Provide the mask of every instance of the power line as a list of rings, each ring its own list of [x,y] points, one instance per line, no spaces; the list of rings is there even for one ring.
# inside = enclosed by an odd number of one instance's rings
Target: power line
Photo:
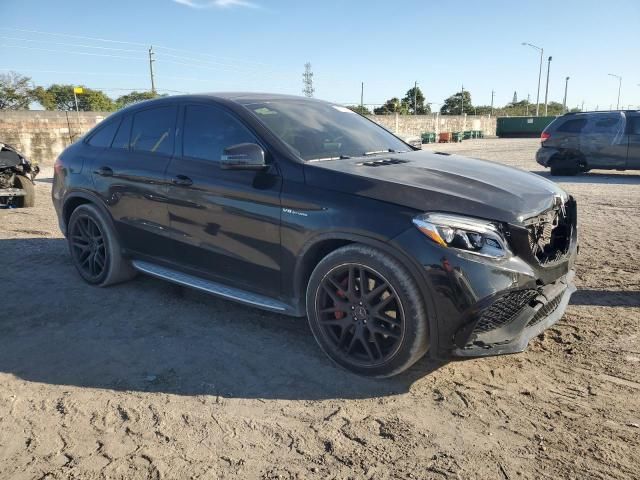
[[[18,45],[11,45],[1,44],[0,47],[13,48],[19,48],[24,49],[41,51],[64,54],[71,54],[102,57],[115,58],[133,60],[140,60],[145,58],[143,57],[129,57],[118,55],[105,54],[101,54],[90,52],[63,51],[38,47],[33,47]]]
[[[79,48],[85,48],[105,50],[126,52],[133,53],[143,53],[144,50],[125,49],[112,47],[96,46],[63,42],[52,42],[44,40],[38,40],[4,36],[0,36],[1,39],[12,41],[19,41],[35,43],[43,43],[49,45],[67,46]]]
[[[0,27],[0,30],[10,30],[45,35],[60,36],[64,37],[81,39],[114,43],[135,45],[147,47],[147,44],[143,43],[118,40],[106,39],[101,38],[70,34],[49,32],[34,30],[15,28],[9,27]]]
[[[5,30],[16,31],[41,35],[48,35],[94,41],[142,46],[146,49],[148,45],[144,43],[119,40],[115,40],[103,38],[72,34],[61,33],[8,27],[0,27],[0,30]],[[156,45],[155,48],[179,52],[183,52],[213,58],[217,58],[242,63],[253,64],[263,66],[271,66],[265,63],[227,57],[210,55],[212,54],[196,52],[189,50],[178,48]],[[90,48],[102,48],[100,47],[87,47]]]

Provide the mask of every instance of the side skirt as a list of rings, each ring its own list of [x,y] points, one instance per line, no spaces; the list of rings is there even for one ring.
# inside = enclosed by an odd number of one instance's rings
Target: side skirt
[[[290,306],[278,300],[236,288],[227,286],[210,280],[185,273],[149,262],[140,260],[132,260],[132,266],[139,271],[146,274],[215,295],[219,297],[263,309],[289,315],[296,315]]]

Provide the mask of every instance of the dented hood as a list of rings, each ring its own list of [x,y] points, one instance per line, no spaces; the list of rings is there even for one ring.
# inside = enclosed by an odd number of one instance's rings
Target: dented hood
[[[492,162],[455,155],[440,154],[426,151],[415,151],[399,154],[391,154],[307,163],[305,167],[306,182],[311,185],[393,203],[422,211],[444,211],[517,224],[556,205],[560,197],[564,203],[568,198],[567,193],[556,184],[537,175],[521,170]]]

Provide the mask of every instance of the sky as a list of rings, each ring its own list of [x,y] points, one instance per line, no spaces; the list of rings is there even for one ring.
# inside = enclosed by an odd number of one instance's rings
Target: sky
[[[536,97],[540,52],[521,44],[526,42],[545,48],[540,102],[544,101],[547,56],[552,56],[548,99],[562,102],[566,76],[570,76],[567,105],[605,109],[616,106],[619,80],[608,73],[622,76],[621,105],[640,106],[640,0],[468,1],[390,0],[83,0],[0,0],[0,73],[12,70],[30,76],[35,84],[70,83],[105,90],[111,97],[150,88],[148,49],[153,44],[156,89],[167,93],[227,91],[261,91],[301,95],[304,64],[310,61],[314,75],[315,97],[343,104],[359,103],[361,86],[364,81],[364,104],[380,104],[394,96],[402,98],[415,81],[436,110],[448,96],[463,88],[471,92],[473,104],[488,105],[495,90],[495,106],[510,103],[516,91],[519,100]]]

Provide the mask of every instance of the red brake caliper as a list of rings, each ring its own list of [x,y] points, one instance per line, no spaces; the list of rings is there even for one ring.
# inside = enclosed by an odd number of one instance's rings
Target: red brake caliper
[[[340,320],[344,318],[346,314],[342,311],[337,311],[334,313],[335,319]],[[346,292],[342,290],[337,290],[336,294],[341,298],[346,298]],[[348,277],[341,282],[342,287],[345,288],[349,288],[347,287],[348,281]]]

